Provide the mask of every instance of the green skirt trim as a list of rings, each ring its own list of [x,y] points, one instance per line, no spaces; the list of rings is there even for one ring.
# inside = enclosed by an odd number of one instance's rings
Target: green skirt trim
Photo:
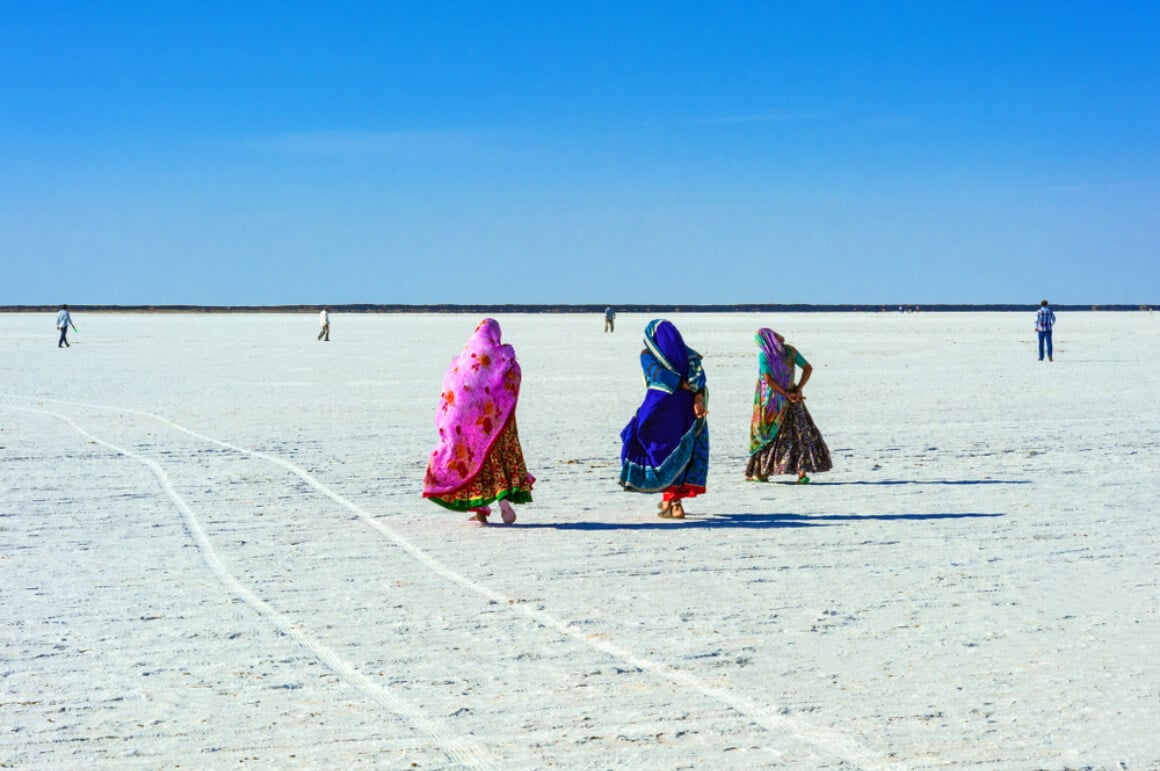
[[[504,499],[514,504],[523,504],[532,502],[532,496],[530,490],[519,488],[501,490],[495,497],[485,497],[466,499],[447,500],[434,496],[430,496],[429,500],[453,511],[463,512],[479,508]]]

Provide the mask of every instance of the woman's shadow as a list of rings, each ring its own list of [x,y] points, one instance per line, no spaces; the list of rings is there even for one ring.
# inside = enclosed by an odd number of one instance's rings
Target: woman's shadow
[[[871,521],[920,521],[1003,517],[1004,513],[970,513],[887,514],[865,515],[850,514],[826,515],[807,515],[784,513],[744,513],[691,516],[681,520],[669,520],[653,522],[605,522],[577,521],[534,523],[519,523],[515,526],[522,529],[545,528],[561,530],[595,531],[610,530],[645,530],[681,528],[688,529],[726,529],[731,528],[754,529],[819,527]]]
[[[910,485],[950,485],[954,486],[971,485],[1020,485],[1031,484],[1031,480],[1005,480],[983,479],[943,480],[898,480],[888,479],[871,481],[865,480],[841,481],[811,481],[809,486],[844,486],[851,485],[864,486],[868,485],[877,486]],[[784,482],[775,482],[775,484],[798,485],[796,481],[786,481]]]

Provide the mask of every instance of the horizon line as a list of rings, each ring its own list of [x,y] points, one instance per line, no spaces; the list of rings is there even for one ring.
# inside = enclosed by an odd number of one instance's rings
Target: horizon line
[[[281,313],[314,312],[324,308],[334,312],[361,313],[603,313],[609,306],[619,313],[658,313],[846,312],[1020,312],[1038,309],[1040,303],[937,303],[927,304],[905,303],[742,303],[720,304],[644,303],[609,304],[605,303],[467,303],[376,303],[237,305],[170,304],[79,304],[70,304],[70,309],[80,312],[239,313]],[[1151,311],[1157,303],[1094,304],[1051,304],[1052,309],[1068,312],[1108,311]],[[54,312],[61,304],[38,304],[34,305],[0,305],[0,313]]]

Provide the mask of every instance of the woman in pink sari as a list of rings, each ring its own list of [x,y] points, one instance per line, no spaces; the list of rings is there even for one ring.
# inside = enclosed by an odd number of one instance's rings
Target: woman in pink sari
[[[452,362],[444,378],[441,399],[436,418],[439,440],[430,457],[424,483],[423,496],[451,510],[472,513],[469,523],[487,525],[491,503],[498,501],[504,523],[511,524],[517,519],[512,503],[529,503],[535,479],[527,470],[519,440],[515,415],[521,380],[521,371],[512,346],[502,344],[500,327],[494,319],[484,318],[463,350]]]

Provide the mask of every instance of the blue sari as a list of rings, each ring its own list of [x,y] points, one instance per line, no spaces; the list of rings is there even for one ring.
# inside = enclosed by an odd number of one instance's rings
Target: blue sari
[[[700,354],[686,346],[678,330],[669,321],[653,320],[646,328],[641,363],[647,387],[645,399],[621,434],[622,442],[620,484],[628,491],[647,493],[663,492],[667,501],[703,494],[706,490],[709,452],[709,438],[706,418],[695,418],[693,407],[695,393],[702,392],[707,406],[708,392]],[[681,389],[681,382],[686,382],[692,390]]]

